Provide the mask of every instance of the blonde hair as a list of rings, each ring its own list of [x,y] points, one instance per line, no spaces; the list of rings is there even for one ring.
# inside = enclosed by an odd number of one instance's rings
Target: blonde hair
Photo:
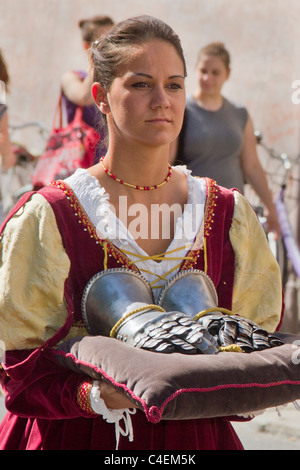
[[[212,42],[200,49],[199,54],[198,52],[197,62],[196,64],[198,65],[203,56],[211,56],[218,57],[223,61],[225,66],[227,70],[230,68],[230,64],[231,60],[230,55],[223,42]]]

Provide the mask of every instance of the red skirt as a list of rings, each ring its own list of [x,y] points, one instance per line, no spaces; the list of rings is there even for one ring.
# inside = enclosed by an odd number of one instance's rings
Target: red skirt
[[[77,418],[65,420],[51,420],[31,418],[22,418],[8,412],[0,426],[0,450],[116,450],[115,424],[106,423],[101,417],[85,418]],[[127,436],[121,436],[117,450],[243,450],[243,447],[230,422],[220,418],[212,419],[169,421],[162,421],[156,424],[149,423],[142,412],[138,411],[132,418],[134,438],[131,443]]]

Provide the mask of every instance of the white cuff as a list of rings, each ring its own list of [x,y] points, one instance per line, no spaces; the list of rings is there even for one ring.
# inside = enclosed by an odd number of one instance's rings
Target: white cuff
[[[96,414],[102,415],[104,420],[109,423],[115,423],[116,445],[116,450],[118,449],[120,434],[124,436],[128,436],[130,442],[134,441],[133,440],[133,429],[131,419],[131,415],[136,413],[136,409],[109,409],[100,395],[100,381],[94,381],[90,394],[90,400],[91,406],[93,410]],[[123,418],[126,429],[121,429],[120,422]]]

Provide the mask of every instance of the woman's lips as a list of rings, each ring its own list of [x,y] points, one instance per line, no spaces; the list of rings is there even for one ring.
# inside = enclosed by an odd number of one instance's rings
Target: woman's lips
[[[161,117],[163,118],[156,118],[148,120],[145,122],[156,123],[170,123],[171,121],[169,119],[165,118]]]

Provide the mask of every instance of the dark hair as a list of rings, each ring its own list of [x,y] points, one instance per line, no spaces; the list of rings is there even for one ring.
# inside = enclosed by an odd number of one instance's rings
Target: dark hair
[[[178,36],[171,27],[159,19],[149,16],[137,16],[139,17],[130,18],[115,25],[101,41],[96,41],[91,48],[91,58],[94,68],[94,82],[99,82],[108,90],[117,75],[120,66],[125,63],[128,58],[128,54],[126,54],[126,48],[144,43],[154,39],[164,40],[173,45],[182,60],[184,67],[184,73],[186,76],[186,64],[180,40]]]
[[[225,47],[224,43],[220,42],[213,42],[209,44],[200,49],[197,59],[197,64],[199,63],[203,56],[212,56],[219,57],[224,63],[227,70],[230,68],[230,61],[231,63],[230,55],[228,51]]]
[[[97,39],[101,36],[103,30],[110,28],[114,25],[114,21],[108,16],[95,16],[88,19],[83,19],[78,22],[78,25],[81,30],[83,40],[91,44]]]
[[[2,81],[4,82],[6,87],[6,92],[8,89],[8,85],[10,80],[6,63],[2,54],[1,49],[0,51],[0,81]]]

